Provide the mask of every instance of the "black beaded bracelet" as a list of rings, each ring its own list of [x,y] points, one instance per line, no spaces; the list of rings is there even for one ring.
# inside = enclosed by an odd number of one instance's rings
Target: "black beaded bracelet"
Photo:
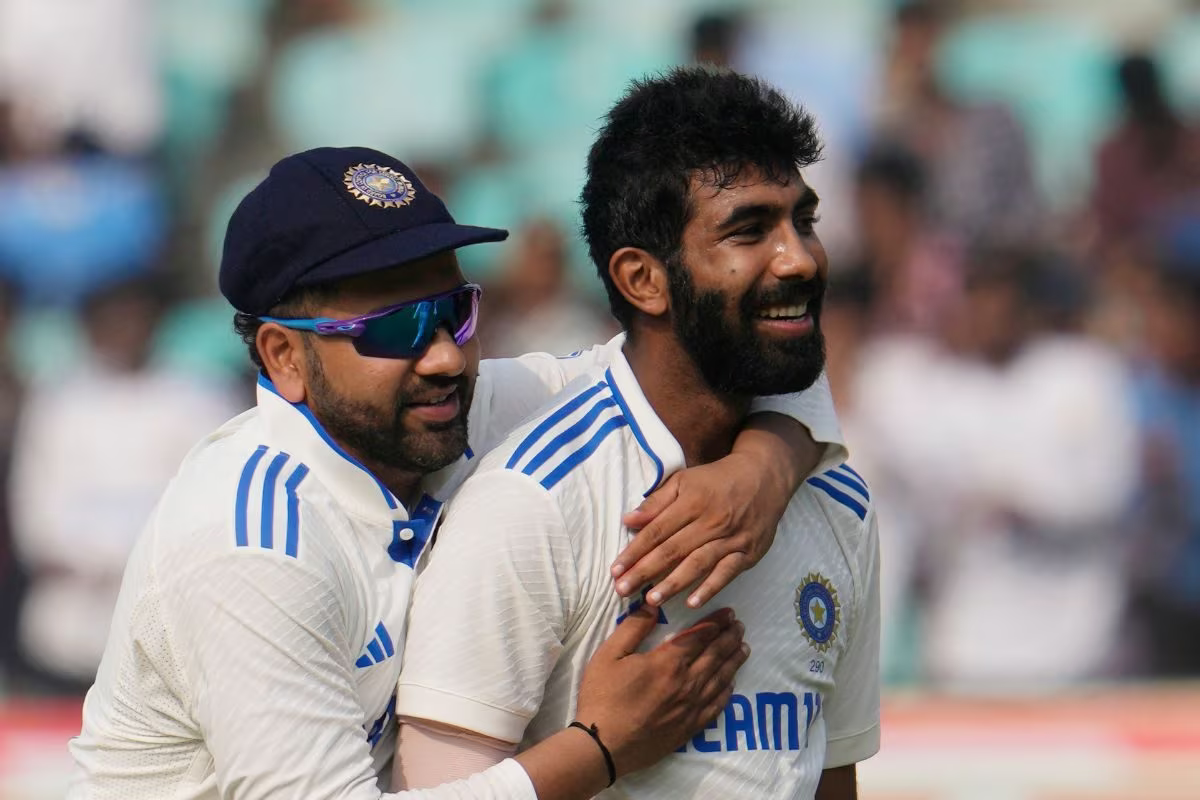
[[[570,723],[568,727],[578,728],[586,732],[595,742],[599,748],[605,760],[609,778],[609,786],[612,786],[616,779],[616,768],[610,752],[600,739],[597,727],[595,724],[588,726],[576,720]]]

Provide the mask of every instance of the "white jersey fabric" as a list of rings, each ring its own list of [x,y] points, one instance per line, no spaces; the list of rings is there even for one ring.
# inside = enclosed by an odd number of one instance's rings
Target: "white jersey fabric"
[[[543,354],[482,363],[470,416],[471,449],[454,465],[426,480],[423,499],[409,512],[375,477],[334,443],[305,406],[288,403],[265,378],[260,379],[257,406],[225,424],[191,451],[160,501],[130,556],[99,674],[85,702],[83,730],[69,745],[79,768],[69,798],[187,799],[303,797],[376,800],[394,748],[394,696],[405,647],[405,626],[416,564],[439,518],[443,502],[473,468],[477,457],[574,378],[619,353],[619,339],[566,360]],[[464,782],[396,795],[408,798],[534,798],[532,786],[520,766],[510,759]],[[828,390],[823,388],[771,406],[801,419],[818,439],[840,442]]]
[[[590,656],[632,606],[613,592],[608,568],[631,536],[621,524],[621,515],[684,463],[683,451],[645,399],[624,356],[617,354],[608,368],[600,367],[571,386],[547,409],[488,454],[451,503],[417,585],[409,628],[409,648],[397,694],[397,715],[436,721],[529,747],[573,720],[577,689]],[[875,753],[879,740],[879,617],[877,528],[866,485],[849,467],[839,465],[811,478],[790,503],[771,549],[757,567],[737,578],[717,601],[735,608],[753,653],[737,676],[736,693],[719,718],[681,750],[655,767],[622,779],[602,796],[616,798],[812,798],[824,769],[854,763]],[[694,622],[710,610],[690,610],[677,598],[660,610],[657,640]]]

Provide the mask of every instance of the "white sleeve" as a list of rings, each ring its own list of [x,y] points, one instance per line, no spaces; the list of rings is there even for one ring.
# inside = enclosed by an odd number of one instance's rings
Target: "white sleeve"
[[[870,757],[878,751],[880,743],[880,631],[879,542],[877,521],[873,506],[865,521],[865,533],[859,538],[860,548],[856,556],[859,581],[856,590],[857,602],[849,632],[850,640],[835,669],[835,689],[824,706],[827,737],[825,769],[856,763]]]
[[[809,389],[799,393],[758,397],[752,402],[750,413],[772,411],[795,419],[807,428],[814,441],[826,445],[820,461],[813,474],[830,469],[846,461],[848,454],[840,427],[826,373],[822,373]]]
[[[503,470],[473,475],[454,498],[440,529],[428,566],[417,581],[406,641],[406,652],[396,700],[397,716],[435,721],[507,742],[520,742],[527,724],[540,707],[546,683],[562,651],[565,633],[573,613],[578,581],[572,545],[558,507],[544,489],[524,475]]]
[[[468,780],[430,790],[381,795],[363,727],[364,711],[356,695],[347,631],[346,602],[336,576],[294,558],[270,552],[240,553],[216,557],[174,576],[163,592],[164,611],[174,651],[189,685],[191,713],[200,728],[214,765],[218,792],[230,800],[252,800],[285,796],[321,800],[419,800],[536,800],[531,783],[517,762],[508,761]]]
[[[470,421],[473,448],[480,453],[488,452],[521,423],[548,402],[572,381],[596,367],[609,364],[622,347],[625,339],[624,334],[619,334],[606,343],[562,358],[545,353],[534,353],[506,359],[485,359],[480,364]]]

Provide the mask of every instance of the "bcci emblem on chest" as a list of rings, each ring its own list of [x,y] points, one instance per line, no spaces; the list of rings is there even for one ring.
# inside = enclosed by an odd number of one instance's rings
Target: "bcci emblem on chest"
[[[824,653],[828,651],[835,641],[840,608],[837,597],[837,592],[830,581],[818,573],[809,573],[796,589],[794,602],[797,621],[800,625],[805,636],[817,651]]]

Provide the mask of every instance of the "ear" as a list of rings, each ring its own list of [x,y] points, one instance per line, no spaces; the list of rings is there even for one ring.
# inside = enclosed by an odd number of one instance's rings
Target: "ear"
[[[255,342],[266,371],[273,384],[283,397],[292,403],[301,403],[306,399],[307,363],[301,333],[273,323],[267,322],[260,327],[257,333]]]
[[[612,255],[609,265],[609,274],[615,285],[624,297],[638,310],[653,317],[660,317],[669,311],[669,294],[667,268],[661,261],[641,248],[626,247],[618,250]]]

